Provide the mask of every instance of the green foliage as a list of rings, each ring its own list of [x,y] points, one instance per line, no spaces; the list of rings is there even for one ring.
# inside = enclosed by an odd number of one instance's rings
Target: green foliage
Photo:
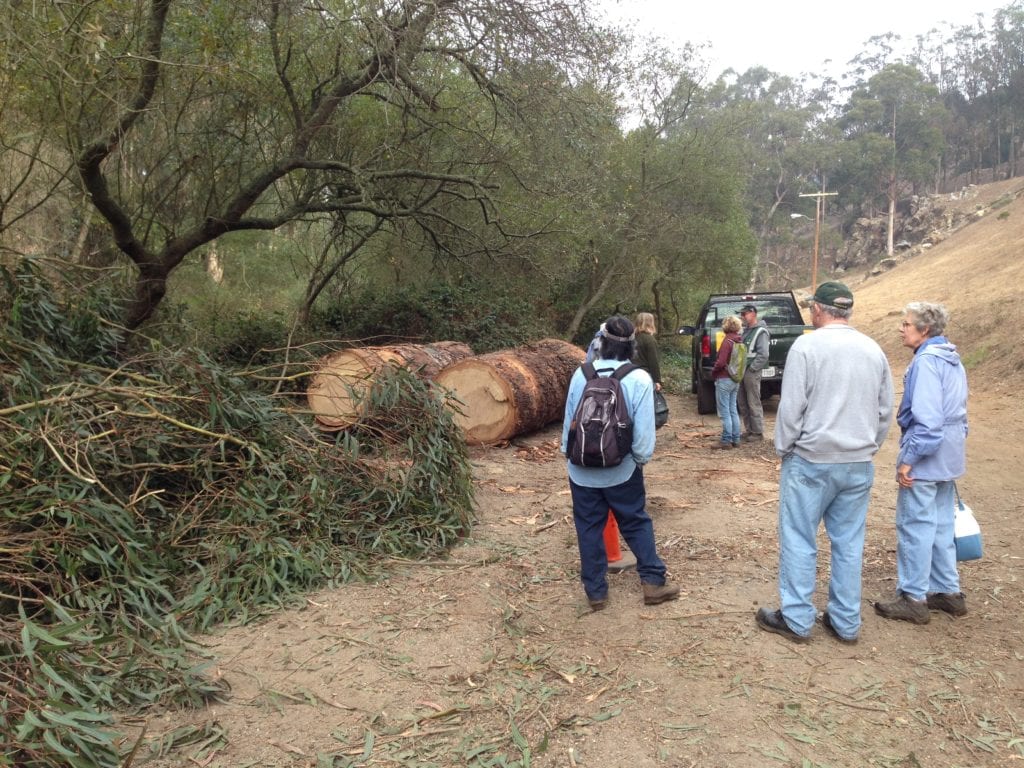
[[[277,362],[280,357],[272,351],[282,349],[288,341],[298,303],[302,296],[307,269],[302,260],[302,240],[291,240],[262,233],[231,233],[217,241],[217,264],[223,270],[220,282],[214,281],[207,270],[208,255],[191,257],[171,277],[168,294],[146,331],[173,346],[200,346],[219,362],[229,365],[254,366]]]
[[[916,68],[903,64],[889,64],[852,93],[839,124],[849,140],[844,158],[849,164],[841,178],[855,179],[865,200],[881,200],[880,205],[897,199],[899,182],[922,186],[927,185],[940,167],[944,144],[941,127],[949,118],[937,89]]]
[[[121,338],[120,332],[112,323],[121,309],[109,282],[99,281],[90,288],[88,282],[65,286],[76,294],[81,292],[74,302],[60,305],[51,285],[41,277],[41,270],[38,265],[28,260],[21,260],[12,270],[0,269],[0,308],[11,331],[28,342],[41,342],[56,355],[72,359],[112,363]],[[85,274],[76,272],[75,277],[82,278]]]
[[[281,349],[287,344],[289,329],[288,320],[280,313],[261,313],[250,311],[244,311],[222,317],[217,330],[217,336],[211,342],[210,354],[222,364],[247,366],[270,363],[276,358],[272,351]]]
[[[529,300],[476,281],[468,280],[456,284],[444,283],[402,287],[383,292],[369,288],[355,297],[329,306],[315,315],[316,324],[330,334],[344,338],[369,340],[377,344],[414,340],[426,342],[445,340],[461,341],[470,345],[477,354],[512,347],[552,334],[545,318],[538,316],[535,304]]]
[[[684,342],[684,337],[674,335],[670,338],[658,337],[663,387],[670,393],[678,394],[690,391],[691,375],[691,358],[689,345]]]
[[[329,439],[251,388],[250,382],[194,350],[160,350],[121,360],[117,367],[57,355],[54,350],[105,350],[111,343],[105,324],[96,323],[93,336],[73,343],[66,328],[87,328],[31,267],[3,273],[4,324],[0,328],[0,540],[5,544],[0,570],[0,764],[115,766],[122,760],[108,711],[157,703],[199,704],[223,693],[207,676],[189,633],[277,608],[309,589],[373,573],[383,558],[416,558],[440,553],[468,532],[472,513],[471,471],[464,443],[448,408],[433,389],[405,371],[392,372],[368,392],[367,416],[348,433]]]

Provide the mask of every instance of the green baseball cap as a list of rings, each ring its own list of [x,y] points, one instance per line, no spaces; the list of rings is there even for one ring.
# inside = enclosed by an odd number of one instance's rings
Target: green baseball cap
[[[853,295],[849,288],[843,283],[835,281],[827,281],[818,286],[813,297],[813,301],[821,304],[845,310],[852,308],[854,303],[853,299]]]

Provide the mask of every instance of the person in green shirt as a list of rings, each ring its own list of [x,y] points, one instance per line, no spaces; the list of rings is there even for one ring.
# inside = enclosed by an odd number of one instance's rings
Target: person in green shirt
[[[631,362],[647,371],[650,375],[654,383],[654,390],[653,394],[655,403],[656,428],[660,428],[667,423],[669,416],[667,403],[662,392],[658,346],[655,337],[657,331],[654,316],[650,313],[642,312],[637,314],[635,319],[636,337],[636,351]]]
[[[662,387],[661,382],[659,354],[655,337],[657,330],[654,316],[650,313],[642,312],[636,315],[635,323],[636,335],[636,352],[632,362],[649,373],[654,383],[655,391],[661,391]]]

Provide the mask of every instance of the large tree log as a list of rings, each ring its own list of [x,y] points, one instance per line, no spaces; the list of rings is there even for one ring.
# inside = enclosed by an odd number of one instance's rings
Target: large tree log
[[[326,430],[340,430],[350,426],[359,418],[361,399],[370,387],[374,378],[383,367],[390,365],[410,368],[426,379],[433,379],[445,366],[473,355],[470,347],[464,343],[443,341],[428,345],[399,345],[342,349],[322,358],[307,390],[307,400],[319,425]]]
[[[456,413],[456,421],[463,429],[467,442],[477,444],[506,440],[514,436],[539,429],[562,416],[569,382],[574,371],[584,361],[585,353],[579,347],[559,339],[546,339],[531,345],[467,358],[443,369],[435,378],[435,383],[452,391],[462,403],[462,413]]]

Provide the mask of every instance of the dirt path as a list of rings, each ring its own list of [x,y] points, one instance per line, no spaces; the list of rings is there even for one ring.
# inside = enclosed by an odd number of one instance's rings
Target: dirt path
[[[863,640],[855,647],[841,646],[819,630],[805,647],[757,630],[752,618],[758,604],[775,605],[777,462],[770,445],[744,447],[723,459],[708,448],[717,420],[697,417],[691,395],[670,397],[674,420],[659,433],[658,451],[646,474],[660,551],[685,593],[678,603],[643,607],[635,572],[613,576],[610,609],[594,615],[586,609],[579,581],[570,503],[556,426],[506,447],[475,450],[480,520],[472,537],[441,563],[398,564],[387,583],[351,586],[310,596],[304,607],[207,638],[216,671],[232,685],[231,701],[202,710],[152,717],[148,737],[192,739],[152,765],[269,766],[407,765],[412,766],[894,766],[1017,765],[1024,758],[1022,541],[1021,442],[1004,438],[1013,406],[1000,398],[974,398],[969,452],[972,469],[961,490],[983,521],[986,557],[961,569],[971,613],[958,621],[937,613],[925,628],[885,621],[872,614],[869,601],[892,592],[894,580],[894,437],[880,454],[866,549]]]

